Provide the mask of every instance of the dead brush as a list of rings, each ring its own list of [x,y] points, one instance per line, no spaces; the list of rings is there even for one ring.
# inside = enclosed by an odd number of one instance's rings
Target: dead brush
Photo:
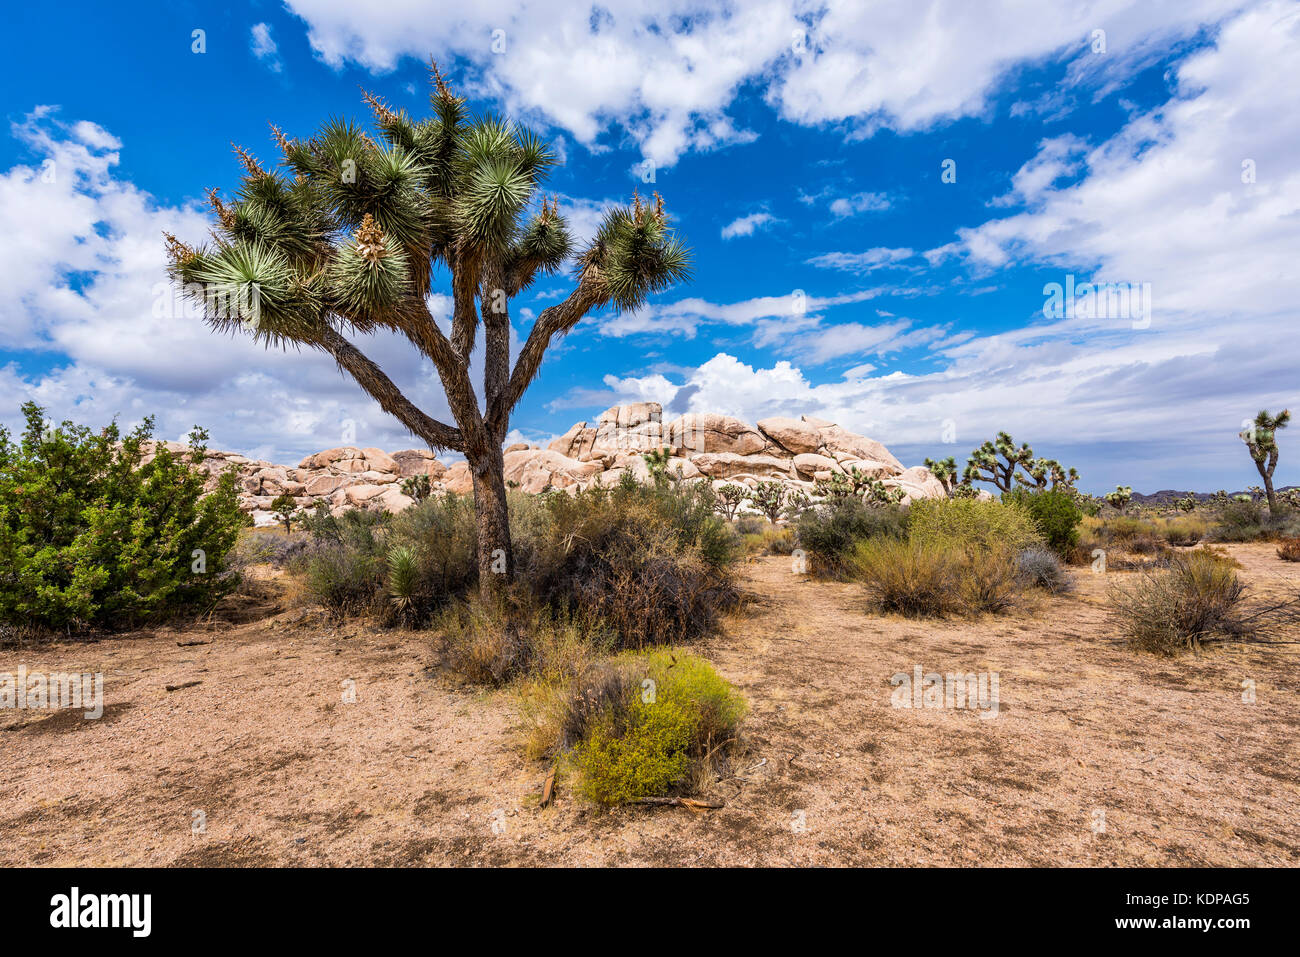
[[[1292,562],[1296,562],[1300,561],[1300,538],[1288,538],[1280,541],[1276,551],[1279,558],[1285,561]]]
[[[1249,601],[1247,586],[1239,579],[1233,561],[1206,548],[1170,559],[1163,570],[1142,570],[1130,584],[1113,584],[1108,593],[1112,620],[1132,648],[1167,656],[1202,649],[1205,644],[1213,642],[1262,640],[1270,638],[1280,628],[1300,621],[1300,594],[1283,600]]]

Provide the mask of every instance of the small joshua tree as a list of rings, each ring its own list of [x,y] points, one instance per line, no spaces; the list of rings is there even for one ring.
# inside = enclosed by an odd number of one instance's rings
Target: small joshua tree
[[[958,482],[958,469],[955,458],[951,455],[945,459],[936,461],[929,458],[924,459],[924,465],[943,486],[949,496],[953,496],[954,488]]]
[[[782,483],[774,481],[759,482],[750,498],[754,505],[774,524],[780,516],[785,500],[785,487]]]
[[[668,469],[671,454],[669,450],[662,448],[643,453],[642,457],[652,479],[656,485],[661,485],[675,477]]]
[[[814,490],[817,495],[830,499],[838,499],[850,497],[855,491],[854,483],[845,473],[836,471],[832,473],[829,479],[820,479],[815,482]]]
[[[865,490],[864,501],[868,506],[879,507],[900,504],[905,494],[902,489],[895,487],[886,487],[880,480],[870,479]]]
[[[1105,495],[1106,502],[1117,509],[1120,514],[1124,514],[1127,506],[1131,499],[1132,495],[1132,491],[1131,486],[1123,486],[1117,485],[1116,490]]]
[[[1260,410],[1251,424],[1239,434],[1246,446],[1263,481],[1269,508],[1271,514],[1277,511],[1277,500],[1273,485],[1273,476],[1278,462],[1279,452],[1275,433],[1289,424],[1290,415],[1289,410],[1285,409],[1276,415],[1272,415],[1266,410]]]
[[[538,374],[548,347],[594,309],[632,310],[690,274],[690,254],[672,231],[660,197],[609,210],[588,246],[575,248],[557,201],[543,197],[546,176],[557,161],[553,149],[529,129],[491,116],[475,118],[433,66],[432,116],[418,120],[367,95],[379,139],[346,119],[331,120],[309,139],[291,139],[272,128],[283,154],[283,171],[267,170],[248,151],[236,150],[247,172],[232,202],[208,193],[216,218],[215,243],[196,249],[167,234],[172,277],[204,310],[204,320],[218,332],[245,333],[267,347],[304,347],[325,352],[385,410],[432,449],[463,452],[474,487],[480,589],[487,595],[504,588],[515,574],[504,481],[503,444],[512,412]],[[401,335],[435,369],[455,425],[437,421],[415,405],[356,343],[381,329]],[[567,296],[540,313],[512,363],[510,301],[542,278],[568,268],[575,282]],[[447,277],[452,307],[446,332],[429,308],[435,277]],[[469,373],[477,342],[481,342],[482,395],[477,395]]]
[[[286,493],[282,493],[272,500],[270,509],[278,521],[286,527],[286,534],[292,534],[292,522],[299,518],[299,512],[294,497]]]
[[[1193,494],[1176,499],[1173,504],[1176,508],[1184,512],[1191,512],[1196,508],[1197,500]]]
[[[418,503],[425,501],[430,495],[432,491],[431,481],[427,474],[417,474],[404,479],[400,486],[400,492]]]
[[[971,484],[977,481],[993,484],[1000,492],[1007,493],[1018,485],[1034,489],[1056,488],[1071,490],[1078,479],[1078,473],[1074,468],[1066,469],[1057,460],[1034,456],[1033,450],[1026,444],[1016,447],[1010,435],[1000,431],[994,440],[985,442],[972,452],[963,474],[963,483]]]
[[[803,489],[796,488],[788,491],[785,505],[783,509],[783,515],[790,521],[796,520],[811,507],[812,503],[810,497]]]
[[[729,483],[718,488],[716,492],[715,508],[729,520],[734,518],[738,507],[745,502],[749,495],[748,490],[740,485]]]

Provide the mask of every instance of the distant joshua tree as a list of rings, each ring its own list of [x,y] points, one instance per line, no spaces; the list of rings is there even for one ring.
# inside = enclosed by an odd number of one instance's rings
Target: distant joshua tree
[[[1290,416],[1289,410],[1285,409],[1273,417],[1267,410],[1260,410],[1251,424],[1239,434],[1246,446],[1262,479],[1270,513],[1275,513],[1277,509],[1277,499],[1273,485],[1273,476],[1278,462],[1279,452],[1275,433],[1289,424]]]
[[[958,480],[958,468],[954,457],[950,456],[945,459],[936,461],[926,457],[923,464],[943,486],[948,495],[952,496]]]
[[[739,506],[745,502],[749,495],[748,490],[739,484],[727,483],[717,489],[715,501],[717,510],[728,519],[733,519]]]
[[[1026,444],[1016,447],[1009,433],[999,432],[994,440],[985,442],[972,452],[963,474],[962,483],[987,482],[1005,494],[1018,485],[1033,489],[1057,488],[1070,491],[1079,477],[1074,468],[1065,469],[1057,460],[1034,456],[1033,450]]]
[[[758,483],[751,497],[751,502],[767,517],[770,522],[775,523],[780,516],[785,500],[785,487],[781,482],[771,481],[766,481]]]
[[[403,480],[400,486],[400,491],[418,503],[425,501],[432,494],[432,485],[428,474],[416,474]]]
[[[266,170],[246,150],[236,150],[247,171],[232,202],[208,192],[217,220],[214,243],[196,249],[167,234],[171,273],[186,297],[203,304],[205,321],[217,331],[247,334],[268,347],[305,347],[326,352],[385,410],[432,449],[461,451],[468,462],[474,490],[480,587],[485,594],[501,589],[514,576],[502,448],[512,412],[538,374],[547,348],[594,309],[631,310],[690,274],[690,253],[670,228],[661,198],[610,209],[587,247],[576,250],[557,202],[541,196],[545,178],[556,161],[553,149],[530,130],[495,117],[472,118],[434,66],[431,71],[433,116],[417,120],[367,94],[381,142],[348,120],[331,120],[308,140],[289,139],[272,127],[283,154],[284,172]],[[419,409],[353,341],[381,329],[403,335],[436,371],[456,425],[443,424]],[[509,301],[539,279],[572,266],[576,283],[565,298],[540,313],[511,368]],[[452,312],[446,333],[428,307],[432,276],[444,269],[450,281]],[[470,362],[482,326],[483,402],[470,381]]]
[[[286,534],[292,534],[292,522],[301,517],[294,497],[287,493],[282,493],[273,499],[269,508],[279,523],[285,524]]]
[[[1120,514],[1124,514],[1128,504],[1131,500],[1132,496],[1132,490],[1131,486],[1121,486],[1117,485],[1116,490],[1105,495],[1106,502],[1115,507]]]

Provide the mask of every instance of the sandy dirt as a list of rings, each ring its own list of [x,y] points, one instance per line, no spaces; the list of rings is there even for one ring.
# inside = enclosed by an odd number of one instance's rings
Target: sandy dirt
[[[563,793],[549,809],[536,806],[547,768],[521,757],[522,721],[514,693],[467,691],[435,672],[428,636],[329,620],[287,604],[275,582],[223,609],[210,623],[87,642],[64,642],[0,650],[0,671],[103,672],[107,708],[99,721],[70,712],[0,710],[0,863],[7,865],[1294,865],[1300,862],[1300,645],[1241,645],[1172,660],[1134,654],[1117,642],[1106,622],[1104,577],[1073,569],[1077,592],[1007,616],[936,624],[869,615],[857,585],[816,582],[792,573],[789,558],[760,558],[742,572],[755,601],[700,649],[751,701],[739,776],[715,785],[725,807],[704,813],[678,808],[592,809]],[[1000,712],[991,719],[972,709],[892,708],[891,676],[920,666],[927,672],[997,672]],[[1300,584],[1300,567],[1278,561],[1270,545],[1231,546],[1257,590]],[[1243,681],[1253,681],[1255,702],[1243,701]]]

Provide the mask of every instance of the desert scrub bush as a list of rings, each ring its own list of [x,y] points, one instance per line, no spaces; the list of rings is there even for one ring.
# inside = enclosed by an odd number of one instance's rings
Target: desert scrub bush
[[[466,496],[444,494],[429,498],[394,515],[387,523],[382,537],[384,550],[390,561],[385,583],[391,598],[396,595],[394,572],[402,573],[401,594],[407,596],[394,609],[400,609],[404,620],[414,623],[425,620],[434,610],[471,589],[477,580],[476,529],[472,501]],[[405,557],[395,568],[390,559],[395,549]]]
[[[151,446],[152,417],[123,437],[115,422],[97,432],[70,422],[47,428],[43,409],[31,402],[21,406],[26,425],[17,443],[0,427],[0,621],[38,628],[69,630],[92,626],[117,629],[209,607],[238,584],[226,561],[247,521],[239,508],[233,471],[221,475],[212,493],[203,493],[208,474],[201,466],[207,433],[196,427],[190,434],[189,451],[177,454],[160,445]]]
[[[1158,533],[1165,543],[1175,546],[1190,546],[1199,543],[1209,533],[1209,522],[1205,517],[1187,515],[1166,520],[1159,525]]]
[[[878,611],[891,612],[914,618],[937,618],[952,615],[974,615],[1004,611],[1016,604],[1021,595],[1022,581],[1013,552],[1001,547],[987,549],[944,542],[876,538],[860,542],[853,552],[851,564],[855,575],[865,585],[869,604]]]
[[[783,528],[771,527],[763,531],[763,543],[767,554],[779,556],[790,556],[797,546],[797,539],[795,531],[789,527]]]
[[[498,686],[518,678],[526,678],[533,696],[564,684],[588,667],[598,654],[611,650],[614,644],[612,632],[602,624],[568,616],[536,605],[518,592],[487,598],[474,595],[450,604],[435,615],[429,627],[443,665],[467,683]],[[536,705],[530,710],[540,713]]]
[[[1249,499],[1231,499],[1219,504],[1213,515],[1213,523],[1208,536],[1211,540],[1221,542],[1248,542],[1300,535],[1300,513],[1280,505],[1276,513],[1266,511],[1259,502]]]
[[[1288,538],[1281,541],[1277,548],[1277,553],[1278,557],[1285,561],[1294,562],[1300,561],[1300,538]]]
[[[1094,537],[1101,547],[1120,550],[1143,555],[1161,552],[1164,544],[1160,524],[1151,519],[1127,515],[1116,515],[1099,522],[1094,531]]]
[[[266,564],[281,568],[290,565],[309,548],[312,539],[306,535],[293,536],[246,528],[241,530],[235,545],[228,554],[226,564],[230,571],[241,574],[252,565]]]
[[[301,520],[313,540],[289,565],[302,579],[306,595],[337,615],[376,611],[387,623],[419,624],[453,598],[463,595],[477,580],[475,524],[472,504],[467,497],[449,494],[432,497],[395,515],[376,510],[356,509],[334,514],[322,505]]]
[[[1221,505],[1214,514],[1214,525],[1210,536],[1213,540],[1223,542],[1243,542],[1254,541],[1267,536],[1268,532],[1264,510],[1257,502],[1250,500],[1229,500]]]
[[[1238,578],[1233,560],[1211,549],[1199,549],[1170,558],[1166,570],[1140,572],[1131,583],[1114,583],[1108,592],[1112,618],[1131,647],[1164,655],[1172,655],[1200,648],[1206,641],[1240,639],[1256,634],[1262,626],[1272,623],[1286,604],[1266,606],[1248,612],[1243,605],[1247,587]]]
[[[374,610],[382,610],[387,552],[383,534],[392,518],[386,513],[361,509],[345,511],[334,516],[323,503],[300,519],[312,538],[311,543],[289,563],[289,569],[300,578],[305,596],[337,617]]]
[[[1036,489],[1017,488],[1003,496],[1003,501],[1021,508],[1027,513],[1043,536],[1048,547],[1062,557],[1068,556],[1080,541],[1080,525],[1084,515],[1074,494],[1064,489]]]
[[[1031,548],[1020,552],[1016,558],[1017,573],[1021,582],[1026,586],[1040,588],[1052,594],[1063,594],[1072,590],[1073,583],[1056,552],[1046,548]]]
[[[612,805],[678,792],[694,792],[707,780],[714,763],[734,740],[747,708],[746,700],[702,658],[668,648],[622,655],[576,682],[554,749],[561,754],[566,779],[581,797],[599,804]]]
[[[907,535],[908,511],[900,507],[870,507],[854,496],[830,499],[805,511],[796,523],[798,546],[806,552],[812,573],[820,576],[842,578],[852,572],[852,552],[859,542],[877,538],[900,540]]]
[[[542,602],[577,616],[605,621],[618,635],[621,648],[689,641],[713,630],[722,611],[735,603],[739,596],[728,567],[739,555],[737,536],[714,510],[712,500],[692,487],[666,482],[660,486],[618,486],[613,489],[592,488],[574,495],[558,495],[548,498],[549,524],[534,561],[520,581]]]
[[[1028,512],[1018,505],[993,501],[968,499],[923,499],[913,503],[909,509],[908,530],[910,539],[921,544],[947,545],[991,551],[1006,550],[1013,553],[1044,544],[1043,535]]]
[[[300,576],[305,596],[337,617],[379,609],[383,591],[385,555],[377,548],[369,549],[331,541],[315,541],[291,562],[291,568]]]
[[[956,593],[958,570],[951,550],[935,544],[899,539],[891,536],[860,540],[852,551],[850,566],[855,576],[866,585],[869,603],[879,611],[898,613],[908,617],[941,617],[958,612],[960,606]]]

